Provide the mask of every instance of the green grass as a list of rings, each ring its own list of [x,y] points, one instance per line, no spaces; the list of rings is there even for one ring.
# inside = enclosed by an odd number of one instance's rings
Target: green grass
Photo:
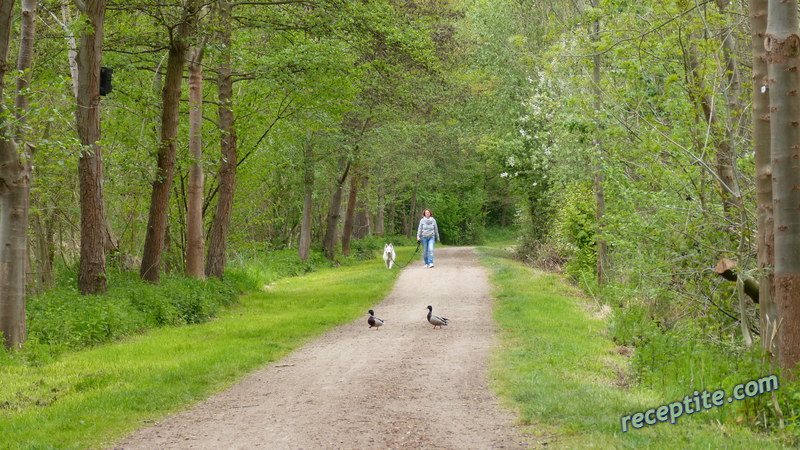
[[[629,370],[629,362],[615,350],[615,345],[608,336],[606,320],[598,317],[592,312],[591,301],[582,297],[556,275],[539,272],[513,260],[501,249],[481,247],[481,263],[492,270],[491,280],[495,288],[495,318],[501,329],[501,348],[494,360],[492,369],[493,387],[503,399],[517,411],[519,419],[539,442],[566,448],[781,448],[780,438],[763,435],[733,423],[721,423],[711,420],[711,415],[703,413],[681,416],[675,425],[662,423],[621,433],[620,417],[679,400],[650,390],[628,385],[632,382],[625,375]],[[687,386],[685,393],[690,394],[695,387]],[[732,408],[735,404],[721,407]]]
[[[381,260],[373,259],[337,269],[327,268],[300,277],[279,279],[263,291],[243,296],[239,302],[208,323],[154,330],[137,337],[83,351],[65,353],[45,364],[35,366],[14,361],[4,361],[0,366],[0,448],[98,448],[110,445],[140,426],[185,408],[231,385],[243,376],[269,362],[276,360],[335,326],[358,318],[387,294],[399,272],[386,270]],[[414,248],[398,248],[398,257],[409,258]]]

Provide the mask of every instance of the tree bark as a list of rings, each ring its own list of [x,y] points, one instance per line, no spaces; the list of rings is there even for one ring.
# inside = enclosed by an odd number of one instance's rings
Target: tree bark
[[[405,234],[409,239],[413,239],[415,236],[418,219],[422,215],[417,212],[417,187],[415,184],[412,194],[409,211],[404,221],[404,230]]]
[[[313,148],[310,139],[304,146],[303,183],[304,189],[304,197],[298,253],[299,258],[304,261],[308,259],[310,252],[312,220],[312,206],[314,178],[313,155]]]
[[[217,178],[219,187],[216,212],[214,218],[209,238],[208,253],[206,263],[206,276],[223,277],[226,256],[227,241],[236,184],[237,154],[237,137],[233,126],[235,121],[233,109],[233,84],[231,64],[231,34],[230,27],[232,8],[230,0],[220,0],[219,9],[221,28],[219,40],[222,48],[220,65],[217,71],[219,104],[218,110],[219,124],[221,135],[221,159]]]
[[[771,151],[773,182],[775,280],[775,297],[781,322],[779,326],[780,365],[790,379],[795,378],[794,372],[800,360],[800,254],[797,250],[800,245],[800,188],[800,138],[800,97],[797,90],[800,85],[800,37],[798,33],[797,0],[769,0],[765,46],[767,51],[771,121]]]
[[[172,36],[169,48],[166,75],[162,95],[161,136],[157,157],[157,168],[151,198],[150,209],[140,272],[140,276],[143,280],[155,283],[159,282],[164,244],[164,237],[167,225],[169,202],[175,170],[179,113],[182,79],[188,48],[187,42],[192,30],[192,22],[195,12],[194,3],[190,2],[185,8],[178,29],[177,35]]]
[[[385,227],[385,233],[388,235],[393,235],[395,232],[395,223],[396,217],[395,208],[395,204],[391,203],[389,206],[388,217]]]
[[[763,348],[772,358],[773,364],[779,360],[779,345],[772,337],[777,331],[776,327],[779,321],[774,295],[774,228],[772,197],[772,177],[770,149],[770,120],[767,65],[767,58],[764,42],[766,30],[768,0],[750,0],[751,30],[751,44],[753,56],[752,129],[752,141],[755,154],[757,203],[758,255],[758,269],[762,273],[759,283],[760,332]]]
[[[34,227],[34,232],[36,243],[36,282],[38,291],[42,291],[51,287],[54,282],[53,267],[55,247],[53,237],[52,216],[46,220],[43,220],[41,213],[34,213],[32,222]]]
[[[370,227],[368,209],[363,199],[356,199],[356,208],[352,235],[354,239],[362,239],[370,233]],[[362,176],[359,188],[359,192],[363,193],[366,189],[368,182],[368,176]]]
[[[0,338],[7,349],[21,345],[26,339],[25,309],[26,265],[28,258],[28,223],[33,147],[23,142],[21,155],[18,140],[24,139],[24,125],[28,111],[27,90],[30,83],[30,68],[32,64],[37,2],[33,0],[23,0],[20,48],[16,68],[18,72],[16,106],[17,126],[15,130],[10,129],[8,120],[0,128]],[[0,1],[0,99],[4,98],[4,82],[8,65],[8,52],[12,26],[14,1]],[[5,115],[4,106],[0,101],[0,117]]]
[[[337,231],[340,214],[343,189],[343,185],[347,178],[350,167],[350,161],[343,157],[340,160],[340,167],[343,167],[342,175],[336,180],[336,186],[330,202],[327,218],[326,231],[323,243],[325,254],[328,259],[334,260],[335,254],[335,250],[337,239]]]
[[[383,237],[385,234],[385,186],[381,184],[378,190],[378,210],[375,216],[375,220],[374,231],[377,236]]]
[[[342,234],[342,253],[347,257],[350,253],[350,244],[353,231],[357,198],[359,181],[360,177],[355,173],[351,177],[350,189],[345,217]]]
[[[76,120],[78,131],[83,148],[79,162],[79,171],[81,214],[81,243],[78,288],[83,295],[102,293],[106,290],[105,225],[102,148],[99,144],[100,138],[100,105],[99,84],[106,0],[86,0],[84,13],[89,21],[81,34],[77,58],[78,70],[78,95],[76,113]]]
[[[205,278],[204,261],[204,242],[202,217],[204,186],[204,174],[202,166],[202,101],[203,71],[202,67],[203,47],[192,49],[189,65],[189,120],[190,124],[189,147],[191,155],[191,163],[189,175],[189,180],[187,210],[187,236],[186,259],[186,272],[188,276],[198,278]]]

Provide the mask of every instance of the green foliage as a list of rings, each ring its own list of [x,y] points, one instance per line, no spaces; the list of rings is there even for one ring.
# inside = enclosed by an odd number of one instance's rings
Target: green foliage
[[[129,272],[114,272],[109,275],[109,290],[103,295],[81,296],[75,288],[63,282],[58,286],[29,299],[27,306],[28,333],[33,345],[48,345],[56,351],[81,348],[105,343],[136,334],[150,328],[198,323],[205,321],[217,315],[221,307],[231,304],[235,299],[238,292],[233,285],[216,279],[200,280],[178,276],[166,276],[158,286],[142,282],[136,273]]]
[[[433,211],[439,231],[441,241],[449,245],[462,245],[475,243],[479,241],[485,222],[483,207],[484,203],[481,192],[477,190],[460,192],[461,195],[441,193],[432,193],[424,196],[424,204]]]
[[[596,217],[593,193],[590,187],[583,185],[576,185],[567,188],[562,192],[561,207],[557,213],[552,238],[562,250],[570,256],[565,268],[566,273],[575,280],[583,281],[587,278],[593,280],[593,275],[596,265]]]
[[[491,280],[496,290],[495,318],[501,329],[502,346],[492,365],[493,388],[515,408],[522,423],[531,426],[531,433],[549,441],[555,438],[558,445],[568,448],[782,448],[784,439],[790,447],[792,440],[781,436],[765,436],[742,425],[752,423],[762,430],[764,413],[772,426],[775,420],[764,408],[769,396],[763,396],[696,414],[682,416],[675,425],[661,423],[625,433],[620,432],[620,417],[682,399],[696,389],[730,389],[739,383],[753,379],[763,373],[756,354],[739,349],[736,358],[729,358],[730,348],[715,348],[700,343],[701,330],[683,330],[668,336],[658,333],[649,334],[661,340],[648,345],[660,355],[658,365],[667,365],[664,371],[639,372],[640,360],[655,357],[648,351],[634,350],[633,362],[626,359],[627,349],[615,345],[607,334],[605,320],[597,315],[598,310],[556,275],[538,272],[511,260],[504,251],[493,248],[481,248],[481,262],[492,271]],[[616,329],[635,326],[621,323],[615,317]],[[630,317],[623,320],[634,321],[638,319]]]
[[[351,253],[351,257],[361,260],[372,259],[377,251],[381,251],[382,253],[384,247],[385,241],[382,237],[371,235],[364,237],[364,238],[353,240],[350,247]]]

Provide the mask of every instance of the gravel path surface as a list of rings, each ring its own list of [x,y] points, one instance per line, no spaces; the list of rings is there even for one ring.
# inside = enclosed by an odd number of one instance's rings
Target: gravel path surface
[[[373,309],[387,323],[379,329],[368,329],[366,310],[363,318],[335,329],[278,362],[256,371],[228,390],[214,396],[191,409],[139,430],[113,447],[120,449],[296,449],[428,448],[461,449],[526,448],[525,439],[513,424],[514,416],[499,406],[488,386],[487,373],[488,357],[494,342],[495,329],[491,317],[491,301],[487,273],[476,261],[472,248],[436,248],[436,268],[426,270],[417,259],[403,271],[391,293]],[[426,320],[428,304],[433,306],[433,313],[450,319],[450,326],[435,330]]]

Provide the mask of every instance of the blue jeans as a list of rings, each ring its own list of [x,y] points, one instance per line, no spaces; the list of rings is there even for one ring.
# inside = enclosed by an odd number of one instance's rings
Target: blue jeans
[[[428,265],[433,264],[434,256],[434,249],[435,237],[421,237],[421,243],[423,254],[423,259],[425,264]]]

